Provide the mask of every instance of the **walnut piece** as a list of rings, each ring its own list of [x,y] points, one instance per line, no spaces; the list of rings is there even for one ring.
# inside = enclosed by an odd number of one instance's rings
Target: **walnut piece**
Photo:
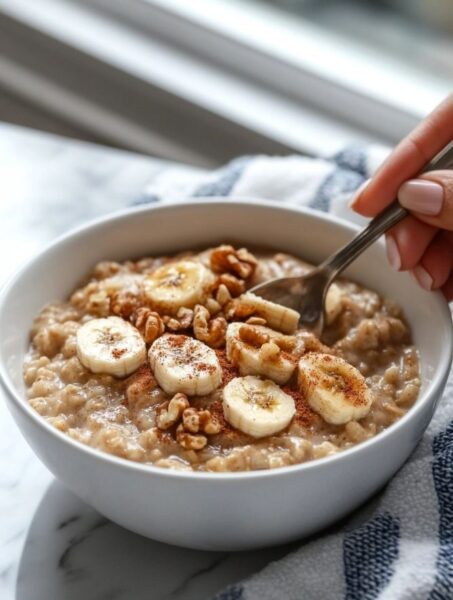
[[[132,314],[139,309],[141,302],[140,295],[128,290],[119,290],[113,294],[110,300],[110,310],[116,315],[118,315],[125,319],[129,319]]]
[[[163,321],[167,328],[172,331],[178,331],[190,328],[192,324],[193,318],[193,310],[189,308],[185,307],[180,307],[177,312],[175,317],[171,317],[167,315],[163,317]]]
[[[197,409],[189,406],[187,395],[178,392],[170,401],[163,404],[157,418],[157,427],[162,430],[168,429],[174,425],[179,423],[176,429],[176,440],[182,447],[188,450],[202,450],[208,443],[207,435],[211,435],[219,433],[221,429],[221,425],[212,415],[208,409]]]
[[[237,277],[229,273],[225,273],[220,275],[215,285],[219,287],[223,285],[227,288],[229,292],[231,297],[236,297],[240,295],[245,292],[245,282]]]
[[[131,317],[132,322],[142,335],[146,343],[150,344],[165,332],[165,326],[163,321],[159,314],[145,307],[141,307],[134,312]]]
[[[241,340],[245,343],[254,347],[260,348],[265,343],[269,342],[269,335],[264,333],[260,331],[255,327],[245,324],[239,328],[239,336]]]
[[[109,315],[110,309],[110,299],[106,291],[101,289],[98,282],[90,282],[84,287],[78,290],[72,294],[70,301],[74,306],[97,317],[104,317]]]
[[[207,308],[201,305],[196,305],[194,309],[193,328],[195,338],[207,344],[213,348],[218,348],[225,345],[227,323],[224,317],[219,317],[211,318],[211,314]]]
[[[188,450],[195,450],[195,451],[203,449],[207,444],[207,440],[206,436],[199,434],[192,434],[185,431],[183,424],[180,424],[176,431],[176,438],[178,443],[184,448]]]
[[[255,326],[247,322],[239,328],[239,336],[242,341],[247,344],[260,349],[260,357],[262,361],[276,360],[281,351],[292,353],[296,347],[297,340],[295,336],[285,335],[278,332],[272,332],[268,334],[261,330],[259,326]]]
[[[247,249],[243,248],[236,250],[232,245],[222,245],[212,250],[210,259],[211,269],[217,273],[231,273],[238,276],[242,279],[249,279],[254,273],[258,263],[256,259]]]
[[[252,316],[255,312],[253,308],[245,303],[241,302],[241,298],[234,298],[231,302],[227,304],[224,308],[225,317],[229,320],[238,320],[248,318]]]
[[[218,301],[213,298],[208,298],[206,301],[205,305],[211,315],[214,316],[221,311],[222,307]]]
[[[211,435],[219,433],[221,429],[220,423],[213,417],[209,410],[198,410],[192,407],[191,407],[184,410],[183,415],[183,426],[186,432],[197,433],[202,432]]]
[[[231,301],[232,297],[229,290],[226,286],[224,283],[220,284],[218,289],[216,293],[216,300],[219,304],[222,307]]]
[[[157,417],[157,427],[164,430],[169,428],[175,424],[180,420],[185,409],[189,408],[189,402],[187,396],[182,393],[178,393],[173,396],[173,398],[168,402],[163,403],[160,411]]]

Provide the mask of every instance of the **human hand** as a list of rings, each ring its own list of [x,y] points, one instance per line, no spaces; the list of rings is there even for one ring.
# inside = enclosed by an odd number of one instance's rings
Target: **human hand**
[[[453,139],[453,94],[451,94],[398,145],[378,170],[371,180],[357,192],[351,203],[352,209],[365,216],[373,216],[380,212],[397,197],[401,205],[408,209],[411,214],[386,234],[387,255],[390,263],[396,270],[411,271],[420,285],[427,290],[441,289],[448,301],[453,300],[453,171],[445,170],[434,171],[417,176],[426,164]]]

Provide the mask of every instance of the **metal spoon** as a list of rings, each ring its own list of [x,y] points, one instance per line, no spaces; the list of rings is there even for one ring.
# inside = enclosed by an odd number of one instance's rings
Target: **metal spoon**
[[[347,244],[306,275],[297,277],[277,278],[254,287],[250,291],[268,300],[284,305],[297,311],[300,315],[300,324],[320,336],[323,330],[325,311],[325,300],[328,288],[333,281],[341,272],[386,231],[395,225],[408,215],[408,211],[396,200],[370,221],[366,228],[362,231]],[[453,142],[451,142],[423,169],[422,173],[434,170],[453,168]]]

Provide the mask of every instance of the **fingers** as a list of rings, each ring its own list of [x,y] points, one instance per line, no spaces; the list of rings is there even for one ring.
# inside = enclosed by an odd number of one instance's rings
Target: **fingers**
[[[450,94],[436,109],[401,142],[384,162],[368,185],[354,198],[351,205],[354,210],[366,216],[374,216],[394,200],[402,183],[418,174],[429,161],[447,144],[453,139],[453,94]]]
[[[413,216],[409,216],[393,228],[387,236],[387,257],[392,267],[396,270],[409,270],[414,268],[420,261],[426,250],[438,231],[436,227],[423,223]]]
[[[453,249],[446,237],[440,232],[434,239],[425,252],[420,262],[412,271],[419,284],[426,290],[430,290],[442,288],[448,281],[453,271]]]
[[[453,231],[453,171],[446,170],[442,171],[433,171],[423,175],[416,179],[410,180],[402,184],[398,192],[398,198],[402,206],[411,211],[418,219],[438,228]]]

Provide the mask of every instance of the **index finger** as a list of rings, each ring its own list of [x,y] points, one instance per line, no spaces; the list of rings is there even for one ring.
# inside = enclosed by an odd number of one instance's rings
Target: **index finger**
[[[395,199],[399,188],[401,184],[419,174],[423,167],[433,159],[453,138],[453,92],[405,138],[400,142],[378,170],[370,182],[354,200],[352,208],[365,216],[373,216],[378,213]]]

